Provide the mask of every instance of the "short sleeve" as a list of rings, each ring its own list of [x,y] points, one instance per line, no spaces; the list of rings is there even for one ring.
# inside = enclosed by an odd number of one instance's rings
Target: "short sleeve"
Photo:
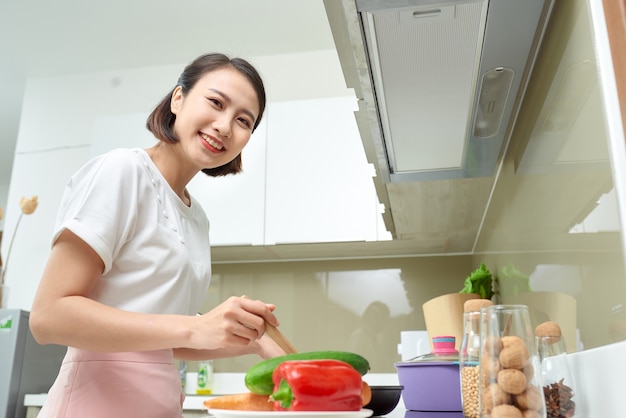
[[[87,163],[73,175],[67,184],[63,196],[54,231],[53,244],[64,229],[70,230],[84,241],[100,256],[104,263],[104,274],[111,269],[113,260],[120,249],[132,236],[137,219],[137,208],[140,191],[140,174],[138,157],[130,150],[116,150],[93,159]]]

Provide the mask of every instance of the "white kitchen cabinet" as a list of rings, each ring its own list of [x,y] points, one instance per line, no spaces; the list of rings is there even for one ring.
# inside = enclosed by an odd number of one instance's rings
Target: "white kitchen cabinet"
[[[356,102],[354,96],[273,103],[269,104],[261,124],[244,150],[243,157],[244,172],[240,175],[209,179],[200,172],[190,184],[190,192],[203,204],[211,223],[211,239],[213,245],[270,245],[278,243],[302,243],[376,240],[387,231],[378,231],[383,224],[380,219],[379,206],[372,179],[373,169],[367,162],[353,113]]]
[[[358,241],[378,239],[379,207],[372,179],[374,170],[367,162],[353,113],[356,106],[356,99],[352,96],[312,100],[274,103],[269,107],[268,118],[267,183],[266,200],[266,244],[283,243]]]

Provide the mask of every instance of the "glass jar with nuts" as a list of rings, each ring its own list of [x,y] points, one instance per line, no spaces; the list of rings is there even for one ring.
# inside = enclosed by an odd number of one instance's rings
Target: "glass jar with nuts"
[[[539,359],[527,305],[495,305],[481,308],[480,342],[481,346],[479,384],[480,418],[546,418],[546,411],[539,371]]]

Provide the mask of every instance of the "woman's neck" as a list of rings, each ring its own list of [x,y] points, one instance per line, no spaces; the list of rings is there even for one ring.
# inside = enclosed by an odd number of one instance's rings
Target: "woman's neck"
[[[176,144],[171,144],[160,141],[156,145],[145,150],[170,186],[185,205],[190,206],[191,203],[189,194],[186,189],[186,186],[196,173],[188,173],[184,170],[185,165],[183,160],[177,151]]]

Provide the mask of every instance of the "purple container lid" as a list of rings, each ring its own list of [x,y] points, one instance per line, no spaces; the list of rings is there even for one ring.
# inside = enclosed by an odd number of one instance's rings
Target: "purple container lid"
[[[416,357],[412,359],[397,363],[395,365],[401,367],[429,364],[458,364],[459,360],[459,352],[455,348],[455,336],[437,336],[432,338],[433,344],[433,351],[430,353]]]

